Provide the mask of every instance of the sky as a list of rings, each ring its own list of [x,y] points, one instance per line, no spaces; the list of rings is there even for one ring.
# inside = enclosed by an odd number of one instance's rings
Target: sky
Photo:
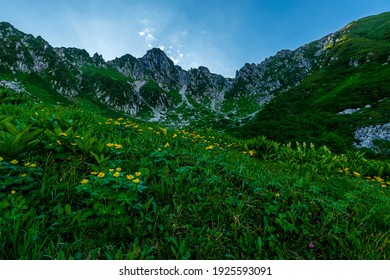
[[[123,0],[0,0],[0,21],[8,22],[21,31],[36,36],[40,35],[54,47],[74,47],[87,50],[91,56],[97,52],[107,61],[128,54],[141,58],[148,50],[155,47],[160,48],[178,65],[185,70],[206,66],[211,72],[234,78],[236,72],[246,63],[259,63],[283,49],[295,49],[305,44],[321,38],[340,29],[352,21],[368,16],[390,11],[390,0],[330,0],[326,1],[308,0],[222,0],[145,0],[141,1]]]

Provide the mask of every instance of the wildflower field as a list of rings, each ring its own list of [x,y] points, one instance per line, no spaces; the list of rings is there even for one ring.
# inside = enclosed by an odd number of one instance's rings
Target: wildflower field
[[[118,115],[109,117],[70,106],[50,106],[38,103],[24,96],[11,94],[0,103],[0,259],[229,259],[390,259],[390,161],[366,159],[361,151],[335,155],[327,148],[304,143],[282,145],[262,137],[246,140],[240,140],[211,130],[169,129],[141,122]]]

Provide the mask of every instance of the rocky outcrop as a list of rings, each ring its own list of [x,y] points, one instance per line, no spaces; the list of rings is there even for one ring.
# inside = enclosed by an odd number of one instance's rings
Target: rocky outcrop
[[[355,132],[355,139],[358,141],[353,144],[357,148],[375,148],[374,140],[383,140],[390,141],[390,123],[387,123],[387,124],[371,126],[361,128],[356,131]]]
[[[195,115],[208,114],[211,120],[216,116],[223,119],[229,119],[238,124],[243,120],[249,120],[266,104],[276,96],[299,84],[316,69],[326,66],[340,59],[330,50],[345,41],[350,26],[294,50],[282,50],[258,64],[248,63],[236,72],[235,78],[227,78],[210,72],[208,68],[202,66],[196,69],[184,70],[173,62],[161,49],[153,48],[140,58],[136,58],[129,54],[106,62],[100,54],[89,55],[87,51],[74,48],[54,48],[42,38],[23,33],[8,23],[0,22],[0,71],[9,74],[22,73],[35,79],[39,78],[45,89],[50,88],[56,93],[68,97],[87,96],[116,109],[135,116],[145,112],[154,119],[161,119],[160,117],[171,112],[172,116],[180,116],[180,120],[185,122],[181,116],[185,115],[195,121]],[[357,58],[349,57],[345,64],[351,67],[357,67],[355,62]],[[359,59],[359,66],[371,59]],[[390,56],[386,55],[384,63],[389,62]],[[347,114],[353,111],[340,112]]]
[[[246,97],[256,95],[259,108],[274,97],[276,93],[287,91],[292,86],[300,83],[303,78],[316,66],[318,54],[328,42],[329,38],[312,45],[302,47],[294,51],[286,50],[281,51],[259,64],[246,64],[238,71],[234,79],[227,78],[210,72],[207,68],[202,66],[196,69],[184,70],[179,66],[175,65],[162,50],[155,48],[151,49],[142,58],[136,58],[128,54],[110,61],[105,61],[102,56],[96,53],[91,58],[86,51],[73,48],[53,48],[39,36],[37,38],[19,31],[7,23],[0,23],[0,30],[0,66],[12,72],[35,73],[45,79],[49,80],[52,88],[63,95],[73,97],[81,93],[96,97],[103,102],[118,109],[124,106],[108,96],[113,92],[114,83],[125,92],[125,99],[129,102],[146,100],[137,97],[141,89],[140,85],[153,80],[163,91],[156,98],[165,102],[158,102],[158,110],[168,111],[173,105],[178,103],[169,100],[168,93],[174,90],[180,93],[179,97],[185,98],[179,104],[186,106],[191,103],[198,103],[204,108],[213,112],[221,113],[224,102],[230,98]],[[129,79],[127,86],[119,81],[111,81],[89,71],[87,65],[103,69],[113,68]],[[138,114],[139,104],[130,104],[125,111]],[[88,86],[86,81],[95,86],[95,88]],[[102,79],[103,81],[91,81],[94,79]],[[130,98],[129,94],[135,96]]]
[[[0,87],[1,87],[5,88],[10,89],[16,92],[26,93],[27,92],[23,85],[19,82],[18,81],[14,81],[0,80]]]
[[[129,77],[134,80],[147,80],[148,78],[139,60],[131,55],[130,54],[126,54],[126,55],[108,62],[107,63],[107,64],[115,69],[122,74],[127,77]]]

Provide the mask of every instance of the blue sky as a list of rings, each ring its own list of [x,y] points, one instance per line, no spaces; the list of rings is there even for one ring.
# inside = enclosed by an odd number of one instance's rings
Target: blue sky
[[[36,36],[40,35],[53,46],[77,47],[85,49],[92,55],[96,52],[103,55],[105,60],[110,60],[128,53],[136,57],[142,57],[151,47],[161,47],[171,59],[185,70],[205,65],[212,72],[233,78],[236,71],[246,63],[258,63],[282,49],[294,49],[340,29],[350,22],[363,17],[390,11],[390,0],[330,0],[326,1],[308,0],[225,0],[221,1],[191,0],[174,0],[170,1],[146,0],[141,1],[121,0],[0,0],[0,21],[7,21],[23,32]]]

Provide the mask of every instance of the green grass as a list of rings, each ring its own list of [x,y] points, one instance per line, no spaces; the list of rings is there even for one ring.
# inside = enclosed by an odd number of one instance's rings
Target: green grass
[[[242,141],[206,128],[198,131],[168,129],[127,119],[109,118],[73,107],[36,105],[28,100],[17,105],[5,103],[0,105],[0,131],[2,135],[0,166],[0,259],[376,259],[389,259],[390,217],[389,191],[390,162],[366,159],[363,153],[356,152],[343,155],[334,154],[325,147],[315,147],[301,143],[294,148],[261,138]],[[16,152],[9,149],[11,142],[29,143],[28,133],[39,133],[34,139],[39,140]],[[32,127],[26,132],[20,133],[28,125]]]
[[[354,132],[361,127],[387,123],[390,118],[387,102],[383,103],[378,102],[389,96],[390,88],[390,67],[388,60],[390,49],[388,26],[390,21],[389,12],[377,16],[364,18],[353,23],[344,30],[344,34],[334,35],[340,39],[326,47],[326,51],[318,61],[318,67],[297,86],[275,97],[270,103],[263,107],[255,119],[232,133],[234,136],[250,137],[265,135],[275,141],[283,143],[296,142],[312,142],[318,145],[327,145],[340,154],[353,149]],[[350,108],[363,108],[369,104],[371,108],[352,115],[338,115],[338,113]],[[350,62],[358,62],[357,66]]]
[[[106,68],[98,67],[88,64],[86,64],[80,69],[84,72],[90,75],[95,75],[97,74],[103,76],[108,77],[114,80],[122,81],[127,82],[133,82],[132,78],[126,77],[115,69],[113,68]]]

